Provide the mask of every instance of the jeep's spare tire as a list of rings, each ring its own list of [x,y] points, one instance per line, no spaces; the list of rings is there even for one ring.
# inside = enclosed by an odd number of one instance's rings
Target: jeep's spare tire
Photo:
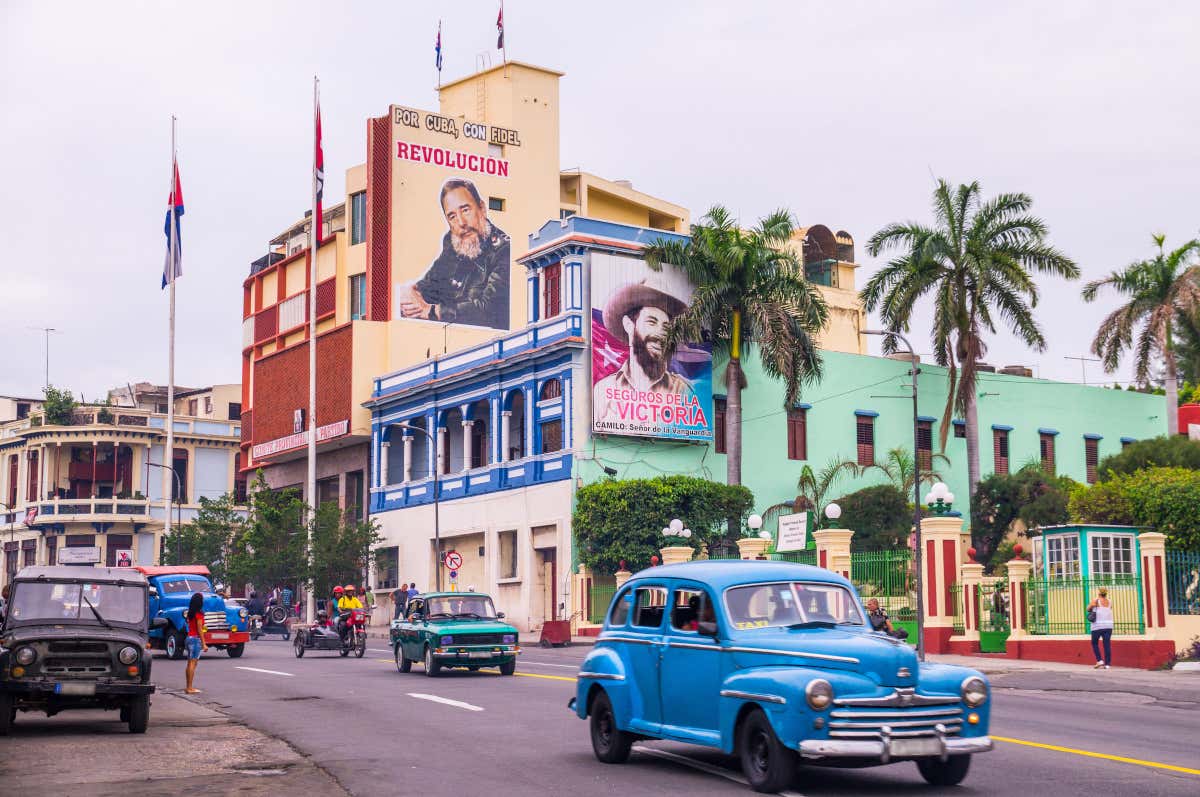
[[[278,606],[273,606],[268,609],[267,618],[270,623],[280,625],[285,623],[288,615],[287,611],[284,607]]]

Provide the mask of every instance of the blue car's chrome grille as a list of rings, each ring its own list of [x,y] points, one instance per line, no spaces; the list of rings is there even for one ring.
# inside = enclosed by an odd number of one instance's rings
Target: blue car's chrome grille
[[[916,706],[909,708],[892,708],[850,707],[836,708],[830,715],[829,732],[830,738],[880,739],[886,736],[896,738],[934,736],[939,734],[938,724],[942,726],[942,735],[955,735],[961,731],[963,720],[961,706],[956,705],[937,708]]]
[[[210,611],[205,613],[204,625],[208,631],[221,630],[227,630],[230,626],[225,611]]]

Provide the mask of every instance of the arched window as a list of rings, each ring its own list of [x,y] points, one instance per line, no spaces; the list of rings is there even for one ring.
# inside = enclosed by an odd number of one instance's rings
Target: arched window
[[[562,394],[562,387],[561,380],[556,378],[548,380],[543,384],[538,398],[542,401],[551,400],[561,398]]]

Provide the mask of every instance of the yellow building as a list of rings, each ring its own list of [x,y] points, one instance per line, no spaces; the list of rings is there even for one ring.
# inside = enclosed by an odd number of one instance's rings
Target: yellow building
[[[513,61],[441,86],[437,112],[394,105],[383,115],[367,120],[366,161],[345,171],[346,203],[324,211],[317,260],[318,501],[336,501],[345,509],[366,507],[370,413],[361,405],[370,399],[375,377],[489,340],[501,331],[525,326],[531,304],[542,300],[518,260],[528,249],[527,235],[549,219],[580,215],[686,233],[690,217],[684,208],[635,190],[628,181],[610,181],[579,170],[560,169],[559,72]],[[270,487],[302,486],[305,481],[308,396],[307,304],[310,261],[305,220],[298,221],[271,241],[269,253],[253,263],[243,291],[242,455],[247,468],[261,468]]]
[[[176,484],[173,523],[187,523],[197,515],[200,498],[216,499],[231,492],[244,495],[244,482],[236,470],[241,427],[235,417],[237,405],[227,399],[241,394],[237,384],[186,391],[176,401],[174,450],[170,465],[165,464],[166,421],[165,390],[144,384],[144,391],[127,406],[120,406],[123,388],[111,393],[110,405],[80,405],[66,423],[50,423],[40,405],[22,418],[0,424],[0,528],[9,533],[4,538],[3,580],[6,584],[20,567],[37,564],[159,564],[166,509],[164,501],[168,483]],[[198,408],[195,414],[187,413],[193,401]]]

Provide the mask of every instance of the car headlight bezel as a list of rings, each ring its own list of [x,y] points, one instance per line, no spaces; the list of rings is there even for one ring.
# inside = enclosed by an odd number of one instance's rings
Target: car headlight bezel
[[[834,691],[832,685],[826,679],[818,678],[809,682],[805,687],[805,698],[809,707],[816,711],[822,711],[832,705],[834,697]]]
[[[134,664],[138,661],[140,654],[137,648],[127,645],[118,652],[118,660],[122,665],[130,666]]]
[[[988,698],[988,683],[980,676],[973,675],[966,678],[961,684],[960,691],[963,700],[969,708],[976,708],[984,704]]]
[[[248,612],[245,608],[239,609],[239,618],[242,620],[246,620],[248,616]]]
[[[13,656],[15,662],[20,666],[27,667],[36,661],[37,657],[37,651],[32,647],[28,645],[23,645],[15,650]]]

